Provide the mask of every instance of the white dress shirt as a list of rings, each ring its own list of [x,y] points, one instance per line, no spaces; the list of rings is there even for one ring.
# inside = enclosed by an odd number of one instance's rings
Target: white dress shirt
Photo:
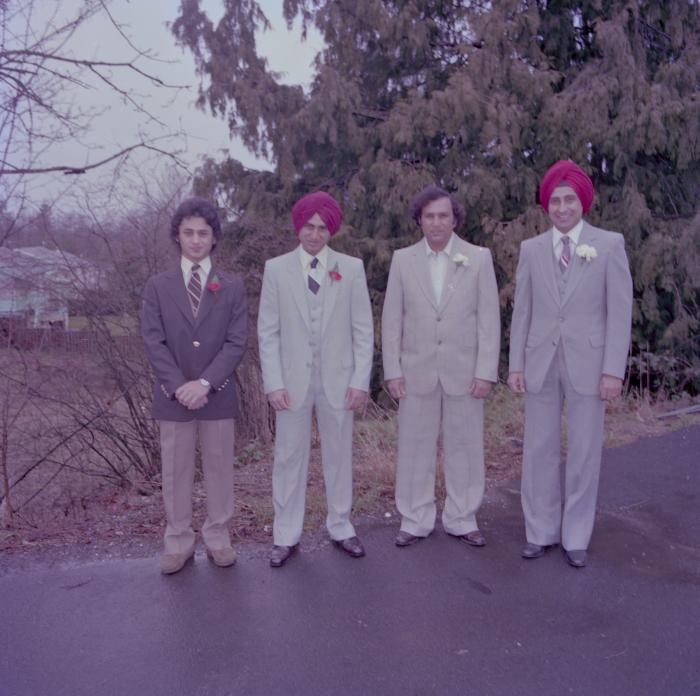
[[[451,251],[453,244],[454,232],[450,237],[444,249],[438,252],[434,251],[429,245],[427,241],[424,237],[425,248],[428,259],[428,264],[431,280],[435,295],[436,302],[439,304],[442,294],[444,283],[451,258]]]
[[[560,259],[563,249],[563,242],[561,241],[563,236],[568,236],[570,240],[571,258],[573,259],[578,242],[583,226],[583,220],[581,220],[566,234],[562,233],[555,227],[552,228],[552,239],[554,254],[558,263]]]
[[[206,256],[199,264],[199,277],[203,288],[204,287],[212,266],[210,256]],[[181,268],[185,285],[188,286],[192,273],[192,267],[195,263],[183,256],[181,258]]]

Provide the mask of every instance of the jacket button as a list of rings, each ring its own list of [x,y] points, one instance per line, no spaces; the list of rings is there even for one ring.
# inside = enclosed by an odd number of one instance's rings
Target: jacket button
[[[200,342],[195,340],[192,345],[194,346],[192,347],[198,348],[201,346]]]

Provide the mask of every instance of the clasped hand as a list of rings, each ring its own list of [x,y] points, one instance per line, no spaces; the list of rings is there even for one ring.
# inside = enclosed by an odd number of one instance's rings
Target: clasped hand
[[[209,389],[201,384],[198,380],[192,380],[180,386],[175,392],[175,396],[178,402],[190,410],[196,410],[201,408],[208,403],[208,397]]]

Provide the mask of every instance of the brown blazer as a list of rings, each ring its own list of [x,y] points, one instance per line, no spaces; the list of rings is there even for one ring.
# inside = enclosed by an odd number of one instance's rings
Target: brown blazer
[[[182,273],[179,267],[154,276],[148,280],[144,292],[141,327],[146,353],[155,374],[155,381],[152,414],[155,419],[172,421],[213,420],[233,418],[238,412],[238,402],[235,388],[234,373],[246,350],[247,330],[247,305],[245,289],[242,280],[237,276],[212,268],[204,288],[196,321],[192,313]],[[212,384],[212,392],[205,407],[194,411],[188,410],[175,399],[174,393],[184,382],[204,378]],[[214,292],[207,285],[216,274],[221,286]]]

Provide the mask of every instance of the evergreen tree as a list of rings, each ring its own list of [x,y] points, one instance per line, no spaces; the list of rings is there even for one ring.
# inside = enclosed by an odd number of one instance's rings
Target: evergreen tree
[[[234,227],[243,258],[260,267],[260,247],[273,252],[289,244],[288,210],[295,199],[312,189],[326,189],[342,200],[348,227],[339,244],[364,258],[375,307],[380,308],[392,250],[419,238],[419,231],[407,218],[407,204],[415,191],[436,181],[455,193],[468,209],[462,236],[491,248],[496,260],[505,318],[508,322],[519,241],[546,228],[546,219],[536,202],[537,183],[545,170],[556,159],[571,158],[586,168],[596,183],[597,199],[588,219],[625,235],[635,283],[633,378],[646,373],[649,386],[700,390],[700,284],[696,278],[700,253],[700,218],[696,203],[700,196],[700,14],[697,3],[684,0],[635,2],[628,0],[515,0],[459,2],[452,0],[284,0],[287,23],[301,16],[304,28],[315,25],[325,39],[310,92],[280,83],[256,51],[255,33],[268,25],[255,0],[224,0],[225,14],[215,27],[195,0],[183,0],[173,31],[178,41],[193,50],[202,78],[200,105],[223,117],[251,150],[274,159],[274,172],[250,172],[233,160],[209,161],[200,172],[199,188],[223,196],[239,216]]]

